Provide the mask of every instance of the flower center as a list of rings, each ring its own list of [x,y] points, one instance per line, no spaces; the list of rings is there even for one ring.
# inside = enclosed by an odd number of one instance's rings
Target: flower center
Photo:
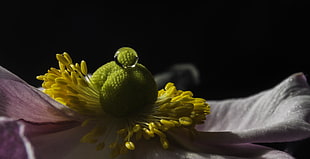
[[[192,92],[188,91],[177,90],[173,83],[167,83],[164,89],[157,91],[157,87],[152,75],[144,66],[138,63],[138,57],[136,52],[132,48],[124,47],[118,50],[114,56],[115,60],[104,65],[97,69],[91,77],[88,75],[86,62],[73,64],[70,56],[66,53],[56,55],[59,65],[59,69],[54,68],[50,68],[46,74],[36,77],[40,80],[43,80],[43,91],[57,101],[85,116],[86,119],[81,126],[91,123],[95,123],[93,129],[81,139],[82,142],[91,143],[96,143],[98,151],[106,146],[106,139],[101,137],[107,134],[115,134],[115,139],[108,144],[113,158],[128,151],[136,148],[135,144],[138,140],[143,139],[147,140],[158,137],[163,148],[167,149],[169,145],[166,132],[173,128],[178,128],[180,127],[195,131],[195,125],[203,123],[206,115],[210,113],[210,107],[203,98],[194,98]]]

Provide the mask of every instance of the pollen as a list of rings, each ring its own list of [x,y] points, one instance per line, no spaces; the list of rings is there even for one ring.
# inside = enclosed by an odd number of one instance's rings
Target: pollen
[[[118,50],[114,57],[116,61],[109,62],[101,67],[92,75],[88,75],[87,63],[83,60],[79,63],[74,63],[68,53],[56,54],[56,58],[58,62],[59,68],[51,68],[43,75],[37,76],[37,79],[42,80],[43,92],[47,94],[54,99],[85,117],[85,121],[81,122],[81,126],[92,126],[90,130],[79,140],[83,143],[96,144],[96,150],[110,149],[111,158],[143,148],[138,145],[139,140],[157,140],[163,149],[169,149],[169,139],[167,134],[172,128],[176,129],[180,128],[195,132],[195,125],[203,123],[210,111],[210,107],[204,98],[195,98],[191,91],[178,90],[173,83],[169,82],[164,88],[158,91],[153,77],[149,71],[142,65],[138,63],[138,57],[136,52],[132,48],[125,47]],[[110,134],[113,134],[111,139]]]

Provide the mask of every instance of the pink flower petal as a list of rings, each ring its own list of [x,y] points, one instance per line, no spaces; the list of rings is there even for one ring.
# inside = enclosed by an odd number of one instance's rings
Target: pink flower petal
[[[79,126],[71,129],[67,129],[63,131],[59,131],[54,133],[50,133],[31,138],[30,140],[35,148],[35,152],[37,159],[86,159],[84,158],[98,159],[107,158],[103,155],[103,151],[96,151],[96,144],[81,143],[80,140],[87,132],[89,132],[91,127],[83,127]]]
[[[34,159],[34,154],[31,146],[29,142],[25,136],[24,135],[24,127],[22,124],[10,119],[4,117],[0,117],[0,158],[3,159]]]
[[[250,144],[222,145],[201,145],[201,143],[196,142],[192,142],[190,137],[185,135],[186,136],[176,136],[183,141],[183,148],[178,145],[175,145],[173,139],[169,138],[171,142],[169,149],[165,150],[161,146],[157,139],[146,140],[142,140],[136,144],[136,149],[126,154],[121,155],[116,159],[141,159],[139,158],[148,159],[183,159],[187,158],[194,159],[219,158],[223,159],[242,158],[260,158],[271,159],[275,158],[288,159],[292,159],[293,157],[286,153],[262,146]],[[33,140],[34,145],[39,149],[36,150],[37,158],[52,159],[56,158],[59,159],[83,159],[87,158],[96,159],[111,159],[111,158],[108,146],[103,150],[97,152],[94,144],[79,143],[79,139],[85,134],[85,128],[77,127],[72,129],[44,136],[41,136]],[[46,154],[50,154],[47,157]]]
[[[28,137],[34,137],[51,133],[54,133],[69,129],[73,128],[77,126],[80,126],[81,124],[80,122],[72,121],[68,121],[53,123],[35,123],[27,121],[21,120],[18,121],[24,124],[22,125],[25,125],[25,135]]]
[[[207,116],[205,123],[197,127],[201,132],[196,139],[206,143],[235,143],[258,142],[282,142],[299,140],[310,137],[310,90],[305,77],[302,73],[298,73],[291,76],[275,87],[271,90],[265,91],[250,97],[241,99],[235,99],[220,101],[210,101],[211,109],[211,114]]]
[[[169,149],[165,150],[159,145],[157,141],[152,140],[144,142],[141,144],[136,146],[136,150],[129,154],[132,159],[142,158],[147,159],[162,159],[166,158],[173,159],[188,159],[186,158],[195,159],[218,158],[222,159],[243,158],[257,158],[272,159],[276,158],[287,159],[292,159],[293,157],[284,152],[279,151],[268,148],[267,147],[250,144],[228,145],[204,145],[194,144],[189,140],[188,136],[179,136],[181,141],[182,139],[186,147],[182,148],[173,144],[170,145]]]
[[[55,101],[42,92],[35,88],[29,85],[15,75],[8,71],[2,67],[0,67],[0,116],[6,116],[15,119],[22,119],[26,121],[35,122],[39,123],[42,122],[51,122],[68,121],[72,120],[77,119],[76,114],[65,106]]]

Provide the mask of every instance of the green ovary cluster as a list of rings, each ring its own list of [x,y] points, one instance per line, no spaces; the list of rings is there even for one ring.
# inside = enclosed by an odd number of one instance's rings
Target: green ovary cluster
[[[151,73],[142,65],[137,63],[138,58],[136,53],[131,53],[132,49],[130,48],[122,48],[115,54],[116,60],[108,63],[102,66],[96,70],[91,78],[92,83],[100,90],[100,102],[102,107],[105,112],[114,116],[121,117],[126,117],[134,115],[140,111],[147,109],[153,104],[154,104],[157,98],[157,86]]]

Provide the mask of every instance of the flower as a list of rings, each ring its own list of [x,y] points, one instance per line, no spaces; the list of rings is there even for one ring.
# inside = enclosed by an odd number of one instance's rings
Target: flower
[[[310,136],[309,114],[310,110],[310,91],[305,76],[301,73],[294,74],[272,89],[260,93],[247,98],[231,99],[220,101],[208,101],[208,105],[204,99],[193,97],[192,92],[177,90],[173,83],[167,83],[165,88],[157,92],[154,88],[155,82],[145,67],[137,62],[138,58],[136,52],[129,48],[120,48],[115,57],[117,61],[108,63],[99,68],[90,78],[85,61],[74,65],[70,56],[66,53],[56,55],[59,62],[59,69],[52,68],[44,75],[37,77],[43,81],[43,92],[31,86],[4,68],[0,67],[0,120],[0,158],[12,158],[13,152],[18,152],[16,158],[48,158],[107,158],[111,157],[124,158],[194,158],[252,158],[292,158],[288,153],[252,143],[287,142],[301,140]],[[132,74],[128,75],[125,70],[134,70]],[[103,81],[109,81],[104,86]]]
[[[124,47],[118,50],[115,55],[116,60],[108,63],[99,68],[91,77],[87,77],[87,68],[85,60],[74,65],[70,56],[66,53],[56,55],[59,65],[59,69],[52,68],[44,75],[36,77],[44,81],[42,85],[44,92],[57,101],[70,108],[85,118],[82,124],[83,126],[88,125],[90,121],[93,125],[93,129],[80,140],[85,143],[96,143],[98,151],[103,149],[108,142],[112,158],[135,149],[134,139],[137,141],[143,138],[147,140],[158,136],[163,148],[166,149],[170,146],[165,132],[175,127],[181,127],[195,132],[194,126],[203,122],[210,109],[205,99],[199,98],[193,98],[193,92],[177,90],[173,83],[167,83],[164,89],[157,92],[156,84],[150,72],[142,65],[138,63],[138,57],[136,52],[132,48]],[[109,138],[115,140],[110,142],[104,136],[110,132],[114,132]]]

